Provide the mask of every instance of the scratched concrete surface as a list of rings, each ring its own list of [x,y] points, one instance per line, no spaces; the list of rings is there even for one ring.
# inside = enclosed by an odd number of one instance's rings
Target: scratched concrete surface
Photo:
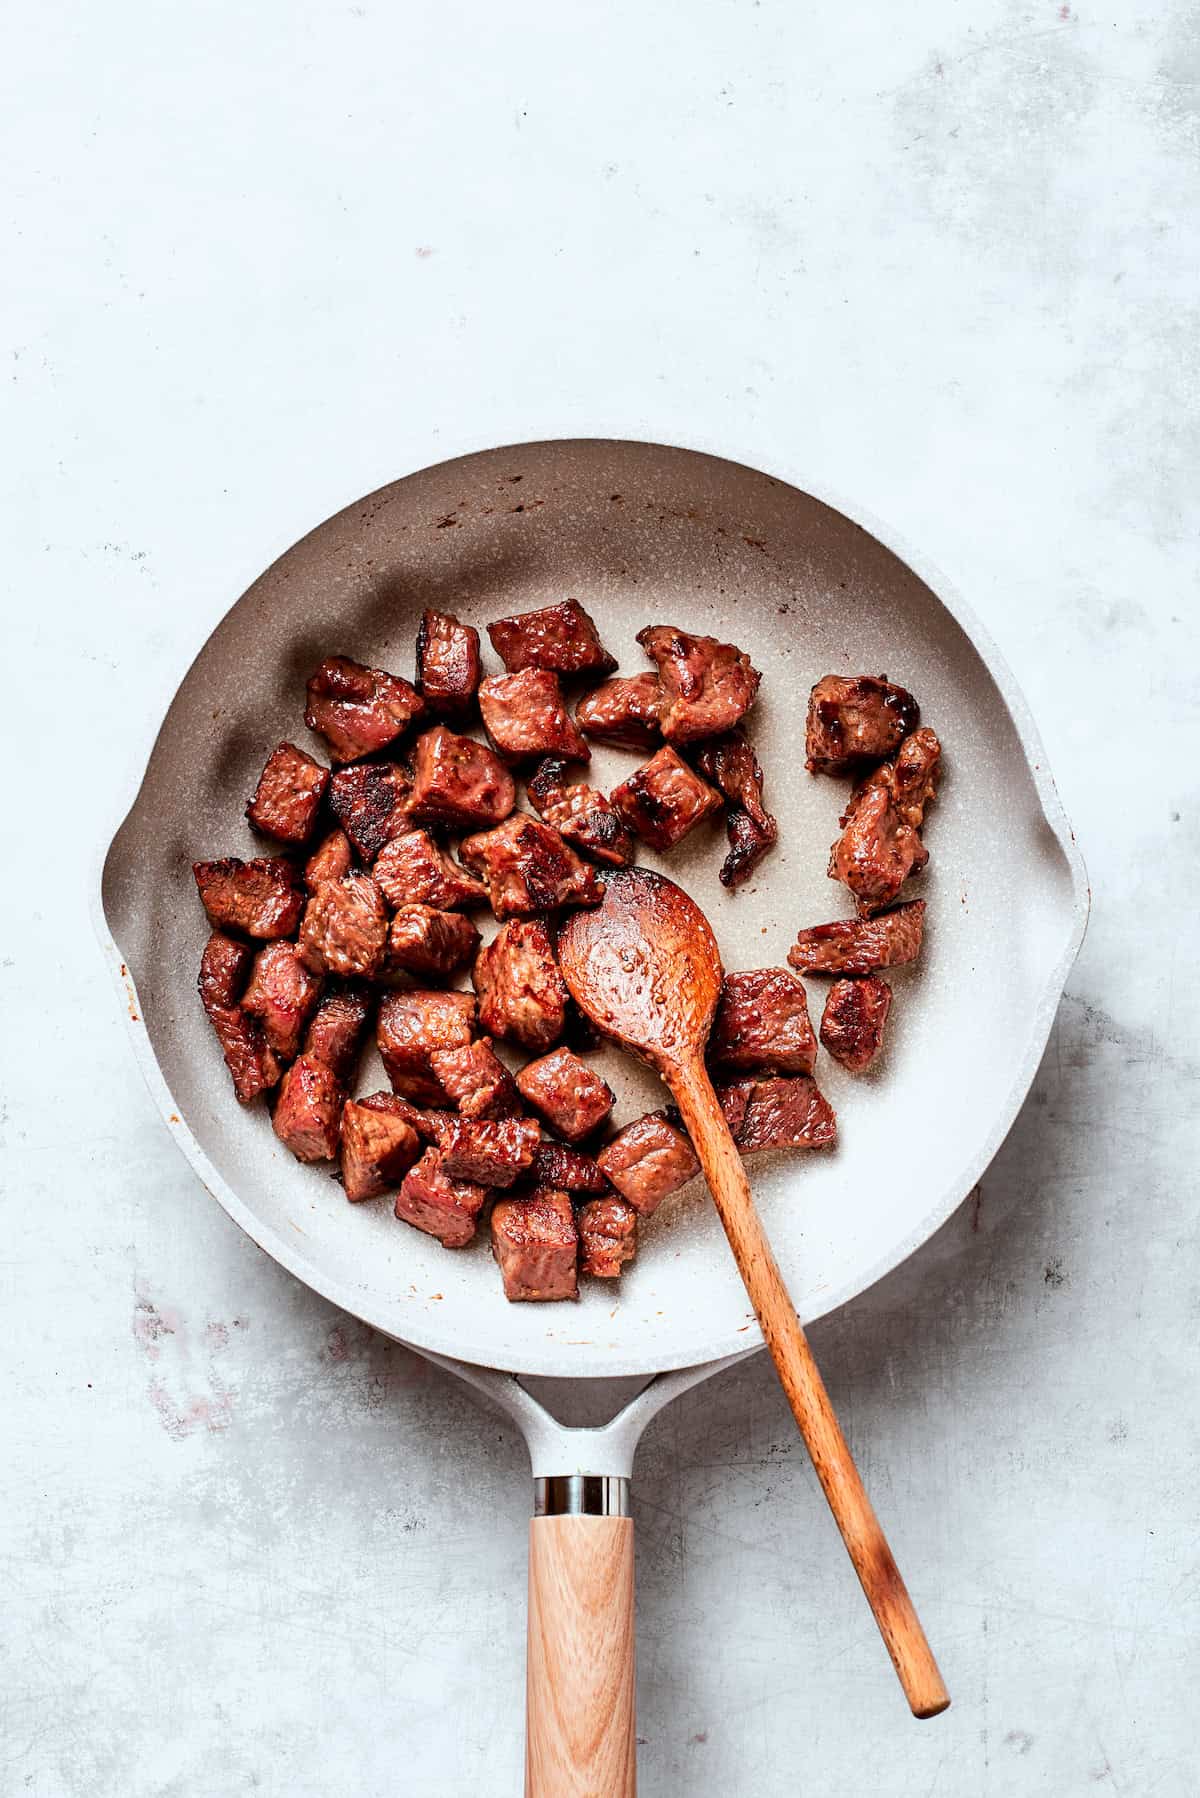
[[[1096,887],[1092,927],[1031,1101],[977,1195],[911,1263],[815,1333],[832,1388],[957,1696],[942,1721],[909,1723],[767,1366],[758,1361],[697,1392],[656,1423],[638,1463],[641,1773],[645,1792],[904,1798],[1190,1798],[1197,1786],[1200,1283],[1196,1252],[1197,473],[1199,19],[1179,0],[963,5],[612,4],[602,9],[316,3],[82,8],[51,0],[10,19],[3,83],[6,761],[17,782],[5,834],[22,876],[0,884],[4,1195],[2,1791],[37,1798],[515,1792],[519,1783],[526,1483],[520,1442],[441,1375],[308,1295],[239,1236],[175,1155],[139,1083],[86,920],[87,862],[172,686],[216,616],[278,551],[346,500],[441,454],[530,436],[613,433],[695,443],[810,476],[893,523],[950,573],[993,629],[1031,699]]]

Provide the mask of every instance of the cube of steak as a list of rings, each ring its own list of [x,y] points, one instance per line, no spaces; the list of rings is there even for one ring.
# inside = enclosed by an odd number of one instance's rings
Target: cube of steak
[[[409,682],[379,669],[371,669],[340,655],[324,659],[307,683],[306,725],[326,738],[335,759],[346,763],[380,749],[396,740],[425,710],[424,702]]]
[[[830,988],[820,1024],[820,1040],[830,1055],[851,1072],[862,1072],[869,1066],[882,1046],[885,1026],[892,1002],[892,990],[888,983],[876,975],[861,978],[836,980]]]
[[[230,1007],[237,1004],[245,988],[252,967],[254,951],[249,944],[228,936],[219,931],[214,931],[207,942],[202,956],[198,980],[198,990],[206,1012],[210,1012],[213,1007]]]
[[[285,741],[272,752],[263,769],[254,794],[246,808],[246,816],[253,827],[266,835],[297,845],[307,842],[315,827],[321,804],[329,779],[329,771],[292,743]]]
[[[445,1110],[421,1108],[391,1091],[379,1091],[354,1102],[373,1110],[384,1112],[405,1122],[425,1144],[440,1146],[453,1121],[453,1114]]]
[[[617,666],[616,660],[603,648],[595,623],[585,609],[573,598],[529,613],[500,618],[486,627],[492,643],[509,673],[531,668],[553,671],[568,675],[609,672]]]
[[[559,831],[565,840],[596,862],[614,866],[627,866],[634,860],[635,847],[632,836],[615,807],[603,793],[586,784],[568,782],[565,760],[547,756],[527,783],[527,794],[543,821]]]
[[[528,1197],[499,1200],[493,1208],[491,1223],[492,1251],[502,1274],[505,1296],[511,1301],[547,1301],[577,1297],[578,1234],[569,1194],[560,1190],[539,1187]]]
[[[434,1051],[430,1059],[433,1073],[443,1089],[462,1115],[470,1118],[511,1116],[521,1112],[520,1096],[512,1075],[495,1054],[490,1039],[484,1037],[463,1047]]]
[[[633,1259],[637,1245],[637,1211],[626,1199],[613,1195],[588,1200],[577,1212],[577,1224],[580,1241],[580,1262],[583,1273],[602,1278],[617,1278],[626,1263]]]
[[[670,849],[722,803],[720,795],[697,775],[669,745],[664,747],[611,793],[612,802],[625,820],[648,845],[661,851]]]
[[[377,1023],[377,1044],[393,1090],[418,1104],[440,1104],[446,1096],[432,1069],[431,1056],[435,1050],[466,1046],[474,1035],[476,1001],[470,993],[415,990],[390,992],[381,1001]]]
[[[238,1002],[249,972],[253,953],[250,946],[215,931],[209,939],[202,956],[198,984],[200,996],[219,1043],[239,1102],[246,1104],[279,1081],[280,1064],[267,1043],[260,1024],[242,1011]]]
[[[286,1071],[279,1088],[272,1119],[274,1133],[300,1161],[307,1163],[333,1159],[338,1151],[340,1120],[345,1098],[345,1088],[326,1063],[307,1053],[302,1053]]]
[[[463,838],[459,853],[466,866],[485,880],[493,913],[500,920],[557,909],[567,905],[596,905],[603,893],[594,870],[582,862],[557,831],[526,814],[516,814],[495,829]]]
[[[497,1120],[460,1118],[453,1121],[441,1146],[444,1170],[448,1176],[475,1181],[490,1188],[507,1188],[528,1174],[540,1136],[539,1126],[531,1119],[510,1117]]]
[[[383,966],[388,934],[388,915],[380,889],[370,876],[356,871],[337,881],[325,881],[308,900],[301,925],[298,948],[300,958],[311,971],[372,978]]]
[[[564,1047],[526,1065],[516,1076],[516,1084],[523,1097],[556,1132],[570,1143],[579,1142],[596,1130],[608,1117],[615,1102],[615,1096],[605,1080],[569,1049]]]
[[[648,626],[638,633],[637,640],[657,665],[660,684],[659,728],[668,742],[684,743],[732,730],[756,699],[760,677],[743,651],[710,637],[694,635],[668,625]]]
[[[397,1195],[394,1208],[396,1217],[437,1238],[448,1248],[463,1247],[474,1238],[477,1216],[487,1198],[487,1189],[473,1182],[450,1177],[443,1169],[441,1151],[431,1146],[406,1175]]]
[[[370,992],[364,983],[355,981],[327,985],[309,1026],[304,1045],[306,1055],[325,1064],[344,1086],[349,1085],[356,1071],[371,1008]]]
[[[833,1143],[836,1137],[836,1115],[810,1076],[748,1078],[716,1089],[738,1150],[743,1155],[785,1147],[822,1147]]]
[[[746,880],[769,849],[778,841],[778,823],[762,804],[763,774],[755,753],[740,729],[701,745],[695,757],[697,770],[718,787],[728,802],[726,810],[726,832],[731,847],[719,875],[722,884],[731,890]]]
[[[581,761],[590,760],[590,750],[565,708],[557,674],[528,667],[517,673],[486,678],[479,687],[480,710],[487,733],[498,752],[512,763],[550,754]]]
[[[536,1185],[596,1195],[611,1191],[610,1182],[595,1158],[579,1150],[551,1141],[542,1141],[535,1150],[531,1172],[532,1181]]]
[[[310,894],[325,880],[341,880],[353,867],[353,857],[350,842],[345,832],[339,827],[329,832],[306,862],[304,870],[304,882]]]
[[[869,916],[894,902],[908,876],[921,872],[929,858],[920,836],[925,807],[935,796],[934,782],[940,766],[940,745],[934,731],[924,727],[906,740],[893,761],[883,763],[857,788],[842,819],[843,833],[832,848],[828,876],[845,884],[854,895],[861,915]]]
[[[423,613],[416,641],[416,685],[430,709],[440,714],[461,715],[469,710],[479,684],[481,670],[479,633],[474,627],[463,624],[453,615],[427,608]]]
[[[304,904],[304,892],[293,864],[280,857],[259,858],[248,861],[233,857],[195,863],[192,870],[208,919],[217,930],[232,930],[263,941],[293,936]]]
[[[600,741],[635,749],[650,748],[659,740],[660,683],[657,674],[644,673],[631,678],[620,677],[608,680],[581,699],[576,708],[575,721],[581,731]]]
[[[806,731],[807,766],[810,771],[836,775],[852,772],[866,764],[890,757],[919,722],[919,708],[912,694],[885,677],[825,675],[811,690]]]
[[[394,915],[389,929],[387,959],[389,968],[421,976],[446,978],[473,959],[480,942],[480,934],[468,918],[460,913],[439,910],[423,904],[408,904],[400,907]]]
[[[864,975],[881,968],[914,961],[918,957],[922,942],[925,901],[919,900],[897,906],[894,910],[868,919],[841,920],[801,930],[787,957],[789,964],[802,973]]]
[[[562,1033],[569,996],[556,962],[545,920],[535,919],[507,922],[477,956],[472,977],[479,999],[480,1024],[490,1035],[507,1039],[537,1053],[547,1050]]]
[[[283,1059],[291,1061],[299,1051],[305,1026],[320,997],[322,980],[303,965],[293,944],[284,940],[268,944],[258,951],[249,984],[241,1003],[243,1011],[259,1020],[268,1044]]]
[[[395,763],[365,763],[342,768],[333,775],[329,788],[329,806],[363,861],[371,862],[392,838],[409,829],[407,805],[411,782],[403,769]]]
[[[725,975],[708,1046],[709,1059],[725,1068],[756,1071],[769,1068],[782,1073],[812,1073],[818,1047],[809,1016],[805,990],[799,977],[785,969],[760,969]]]
[[[411,830],[387,843],[373,865],[372,874],[389,904],[397,908],[408,903],[423,903],[441,911],[487,903],[486,887],[461,868],[455,860],[423,830]]]
[[[662,1200],[688,1183],[699,1172],[699,1162],[688,1135],[668,1119],[665,1112],[657,1111],[645,1115],[621,1130],[597,1157],[598,1165],[615,1188],[643,1216],[650,1216]]]
[[[421,823],[439,823],[463,829],[498,824],[512,811],[516,794],[513,778],[493,751],[469,737],[455,734],[439,725],[416,740],[413,784],[408,807],[411,820]]]
[[[343,1107],[340,1130],[340,1156],[344,1190],[349,1201],[359,1202],[376,1196],[390,1187],[397,1187],[424,1151],[422,1141],[410,1123],[396,1113],[351,1099]]]

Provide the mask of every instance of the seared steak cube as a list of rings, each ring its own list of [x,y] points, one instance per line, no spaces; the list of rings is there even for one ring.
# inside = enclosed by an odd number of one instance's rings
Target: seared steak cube
[[[407,904],[400,907],[392,918],[388,938],[387,962],[389,968],[420,976],[446,978],[473,958],[480,942],[480,934],[470,920],[460,913],[439,910],[423,904]]]
[[[940,745],[934,731],[924,727],[905,740],[893,761],[883,763],[857,788],[841,821],[844,830],[832,850],[828,874],[851,889],[862,916],[869,916],[894,902],[907,878],[923,869],[929,857],[920,835],[926,805],[936,796],[934,783],[940,766]]]
[[[437,1238],[448,1248],[463,1247],[473,1239],[478,1215],[487,1198],[487,1189],[471,1181],[452,1178],[443,1169],[441,1151],[431,1146],[405,1176],[395,1201],[395,1217]]]
[[[428,608],[423,613],[416,641],[416,666],[417,686],[430,709],[440,714],[460,715],[469,710],[479,684],[481,670],[479,633],[474,627],[463,624],[453,615]]]
[[[411,990],[388,993],[381,1001],[377,1024],[377,1044],[393,1090],[418,1104],[439,1104],[446,1096],[432,1069],[431,1056],[435,1050],[466,1046],[474,1035],[476,1001],[472,995],[459,992]]]
[[[242,1001],[243,1011],[259,1020],[268,1044],[283,1059],[291,1061],[299,1051],[305,1026],[320,997],[321,979],[309,971],[300,960],[295,946],[291,942],[277,941],[268,944],[258,951],[250,981]]]
[[[660,687],[659,728],[668,742],[684,743],[726,732],[738,724],[757,696],[760,677],[743,651],[708,636],[697,636],[667,625],[645,627],[636,639],[657,664]]]
[[[628,1201],[615,1195],[590,1199],[581,1206],[577,1214],[577,1224],[580,1241],[580,1265],[585,1274],[607,1279],[618,1277],[624,1265],[635,1256],[637,1244],[637,1211]]]
[[[512,1116],[521,1112],[520,1096],[512,1075],[495,1054],[490,1039],[484,1037],[462,1047],[434,1051],[430,1057],[432,1070],[441,1087],[463,1116],[471,1118]]]
[[[460,1118],[453,1121],[441,1145],[443,1170],[451,1177],[473,1180],[490,1188],[508,1188],[529,1172],[540,1137],[538,1125],[530,1119],[510,1117],[497,1120]]]
[[[721,796],[704,782],[668,744],[612,792],[611,801],[624,819],[648,845],[661,851],[669,850],[721,804]]]
[[[229,1008],[237,1004],[243,993],[253,964],[254,951],[248,944],[216,931],[209,938],[202,956],[198,980],[198,990],[206,1013],[217,1007]]]
[[[343,1184],[347,1199],[357,1202],[374,1197],[391,1187],[397,1187],[424,1151],[422,1141],[410,1123],[390,1107],[396,1102],[389,1093],[364,1100],[346,1102],[342,1112],[340,1134]]]
[[[396,908],[409,903],[420,903],[444,910],[486,903],[487,893],[483,884],[471,876],[423,830],[411,830],[387,843],[375,862],[372,872],[388,903]]]
[[[272,1118],[274,1133],[301,1162],[310,1163],[333,1159],[338,1151],[340,1120],[345,1098],[345,1088],[326,1063],[305,1052],[299,1056],[286,1071],[281,1082]]]
[[[547,1301],[577,1297],[578,1232],[569,1195],[561,1190],[538,1188],[528,1197],[499,1200],[493,1208],[491,1223],[492,1250],[502,1275],[505,1295],[510,1301]]]
[[[526,1065],[517,1075],[516,1084],[523,1097],[556,1132],[570,1143],[579,1142],[596,1130],[609,1115],[615,1102],[615,1096],[606,1081],[569,1049],[564,1047]]]
[[[743,1155],[785,1147],[824,1147],[836,1139],[836,1118],[833,1110],[810,1076],[801,1075],[792,1077],[748,1078],[716,1089],[738,1151]]]
[[[257,1020],[243,1012],[238,1002],[249,974],[253,952],[247,944],[214,931],[203,952],[198,983],[201,1000],[219,1042],[239,1102],[246,1104],[275,1084],[280,1076],[281,1068]]]
[[[485,679],[479,687],[479,708],[490,740],[506,761],[515,762],[550,754],[582,761],[590,760],[590,750],[565,708],[557,674],[529,667],[517,673]]]
[[[324,882],[309,899],[301,925],[298,950],[302,962],[313,971],[370,978],[379,972],[383,964],[388,934],[388,916],[381,891],[370,876],[356,871],[339,880]]]
[[[492,909],[499,920],[557,909],[569,905],[596,905],[603,894],[594,870],[580,860],[558,832],[526,814],[516,814],[495,829],[464,838],[460,845],[460,856],[467,867],[482,876],[487,886]]]
[[[806,737],[807,767],[813,772],[840,775],[892,756],[905,738],[919,723],[919,708],[912,694],[884,677],[826,675],[812,688],[808,711]]]
[[[330,807],[359,855],[366,862],[372,861],[392,838],[409,828],[407,809],[410,782],[403,769],[394,763],[364,763],[339,769],[333,776],[329,788]]]
[[[438,726],[420,736],[415,747],[414,779],[408,808],[413,822],[436,823],[463,829],[499,824],[513,810],[516,789],[511,775],[493,751],[469,737],[455,734],[444,726]]]
[[[307,1056],[324,1063],[344,1086],[348,1086],[356,1070],[369,1017],[371,1004],[369,989],[359,981],[327,985],[309,1026],[303,1049]]]
[[[386,1091],[370,1095],[356,1102],[401,1119],[412,1128],[423,1143],[440,1146],[454,1119],[454,1114],[446,1110],[419,1107],[397,1094]]]
[[[304,892],[292,863],[280,857],[259,858],[248,861],[233,857],[196,863],[192,868],[201,900],[211,924],[218,930],[230,930],[264,941],[294,935],[304,904]]]
[[[611,1191],[610,1182],[594,1157],[574,1148],[550,1141],[542,1141],[535,1151],[531,1171],[533,1184],[596,1195]]]
[[[304,882],[310,894],[324,881],[341,879],[350,872],[353,865],[353,857],[350,842],[345,832],[339,826],[327,834],[306,862],[304,872]]]
[[[627,866],[634,860],[634,842],[618,811],[604,794],[586,784],[569,782],[564,760],[547,756],[527,784],[528,797],[543,820],[558,831],[564,839],[592,860],[611,866]]]
[[[424,702],[408,681],[337,655],[324,660],[307,682],[306,726],[324,736],[336,761],[349,762],[376,751],[395,741],[424,711]]]
[[[720,790],[726,799],[726,832],[731,847],[719,875],[722,884],[731,890],[746,880],[778,838],[777,821],[762,804],[763,775],[755,753],[740,729],[700,745],[695,757],[697,769]]]
[[[881,968],[913,961],[918,957],[922,945],[925,900],[907,902],[879,916],[838,921],[801,930],[786,959],[797,971],[827,974],[865,975]]]
[[[645,673],[631,678],[620,677],[607,680],[580,700],[576,708],[575,721],[581,731],[597,740],[634,749],[651,748],[659,738],[660,685],[657,674]]]
[[[267,835],[297,845],[307,842],[315,827],[320,807],[329,779],[329,771],[292,743],[284,741],[272,752],[262,772],[255,792],[246,809],[247,818],[254,828]]]
[[[861,1072],[869,1066],[882,1046],[884,1031],[892,1000],[892,990],[888,983],[876,975],[853,979],[839,979],[831,985],[820,1024],[820,1040],[830,1055],[850,1071]]]
[[[688,1135],[668,1119],[664,1111],[656,1111],[643,1116],[620,1131],[597,1157],[598,1164],[612,1185],[643,1216],[650,1216],[662,1200],[688,1183],[699,1172],[699,1163]]]
[[[809,1017],[805,990],[799,978],[788,970],[771,968],[726,974],[708,1045],[708,1057],[725,1068],[756,1071],[770,1068],[782,1073],[811,1073],[818,1048]]]
[[[530,668],[554,671],[568,675],[609,672],[617,666],[616,661],[602,646],[595,623],[583,607],[574,599],[567,600],[529,613],[501,618],[487,626],[491,642],[510,673]]]
[[[492,942],[480,949],[473,971],[473,982],[479,997],[479,1021],[488,1034],[515,1042],[535,1053],[548,1049],[562,1034],[568,998],[567,989],[557,966],[546,924],[540,919],[506,922]]]

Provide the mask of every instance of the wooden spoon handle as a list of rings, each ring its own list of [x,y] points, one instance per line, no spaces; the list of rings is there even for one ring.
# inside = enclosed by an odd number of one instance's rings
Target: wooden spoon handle
[[[752,1199],[744,1167],[702,1062],[667,1071],[667,1077],[691,1137],[768,1347],[817,1474],[914,1715],[923,1719],[944,1711],[951,1701],[915,1610],[857,1470]]]

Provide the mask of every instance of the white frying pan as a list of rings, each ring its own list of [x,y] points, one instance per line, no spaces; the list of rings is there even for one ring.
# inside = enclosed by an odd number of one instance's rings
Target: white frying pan
[[[782,964],[797,929],[849,911],[824,869],[846,785],[804,773],[803,728],[808,687],[824,672],[883,671],[914,691],[945,746],[945,778],[927,826],[927,939],[919,966],[896,970],[889,1046],[876,1069],[854,1080],[824,1057],[817,1074],[840,1114],[837,1152],[760,1158],[751,1164],[757,1202],[802,1319],[812,1321],[860,1292],[925,1242],[983,1174],[1029,1089],[1087,920],[1087,879],[1024,703],[1000,657],[962,604],[859,524],[804,492],[743,466],[673,447],[589,440],[513,446],[466,457],[413,474],[342,511],[289,551],[230,610],[201,650],[167,712],[135,800],[106,853],[95,915],[120,980],[140,1062],[166,1121],[207,1188],[265,1251],[338,1306],[458,1372],[515,1416],[529,1441],[539,1516],[532,1526],[528,1790],[544,1795],[634,1791],[631,1464],[640,1431],[663,1403],[761,1342],[715,1214],[700,1183],[668,1202],[644,1229],[638,1258],[619,1285],[589,1281],[578,1305],[508,1305],[485,1243],[455,1254],[394,1220],[387,1205],[348,1206],[327,1171],[301,1168],[274,1138],[263,1110],[240,1111],[194,986],[207,926],[189,872],[194,858],[262,852],[241,814],[268,751],[285,736],[304,743],[303,681],[326,652],[409,673],[419,613],[432,604],[475,624],[574,594],[589,607],[625,673],[647,666],[633,637],[656,619],[740,643],[765,677],[751,722],[781,840],[746,888],[729,895],[715,878],[726,846],[719,826],[698,830],[662,865],[708,912],[729,969]],[[624,1121],[664,1098],[651,1073],[608,1049],[604,1064]],[[617,749],[594,755],[594,779],[606,787],[636,759]],[[368,1064],[361,1090],[386,1084]]]

